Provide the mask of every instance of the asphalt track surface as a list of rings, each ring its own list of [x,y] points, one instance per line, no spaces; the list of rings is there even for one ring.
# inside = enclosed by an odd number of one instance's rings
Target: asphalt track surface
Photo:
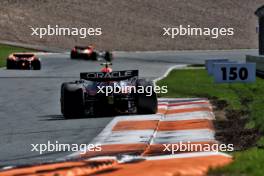
[[[81,118],[66,120],[61,116],[59,99],[60,95],[60,86],[62,82],[75,80],[79,78],[79,72],[99,71],[100,67],[99,62],[78,60],[70,60],[68,52],[63,54],[53,54],[41,55],[42,61],[42,71],[36,71],[8,70],[4,68],[0,68],[0,131],[0,166],[28,164],[52,161],[67,155],[73,152],[48,152],[41,155],[37,152],[31,152],[32,147],[31,144],[46,144],[49,140],[53,143],[57,141],[62,144],[87,144],[111,121],[113,117],[90,118],[85,119]],[[140,77],[144,77],[148,79],[154,79],[162,75],[171,67],[177,64],[187,63],[202,64],[206,59],[223,58],[227,58],[238,61],[244,61],[246,54],[256,54],[257,50],[237,50],[233,51],[197,51],[189,52],[185,51],[179,52],[170,51],[166,52],[116,52],[113,67],[114,70],[139,69]]]

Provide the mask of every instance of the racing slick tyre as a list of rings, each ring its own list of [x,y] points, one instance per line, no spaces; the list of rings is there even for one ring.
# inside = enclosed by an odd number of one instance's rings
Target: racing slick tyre
[[[75,53],[71,52],[70,57],[72,59],[78,58],[77,57],[77,55]]]
[[[153,87],[153,83],[144,79],[138,79],[137,82],[137,89],[141,87],[142,88],[144,88],[144,93],[138,93],[137,96],[136,100],[137,108],[137,113],[140,114],[155,114],[157,111],[157,107],[158,103],[157,100],[157,96],[155,92]],[[152,90],[151,95],[145,91],[147,87],[152,87]]]
[[[36,70],[41,70],[41,62],[40,61],[36,61],[34,62],[33,63],[33,69]]]
[[[83,117],[85,113],[84,100],[84,93],[82,89],[78,84],[74,83],[63,83],[61,87],[61,111],[62,113],[65,118],[70,118]]]
[[[14,69],[15,68],[15,64],[14,61],[7,60],[6,63],[6,69]]]
[[[104,58],[107,62],[111,62],[113,59],[113,54],[111,52],[107,51],[106,50]]]
[[[91,56],[90,56],[92,61],[93,59],[94,61],[98,60],[98,56],[96,52],[92,52]]]

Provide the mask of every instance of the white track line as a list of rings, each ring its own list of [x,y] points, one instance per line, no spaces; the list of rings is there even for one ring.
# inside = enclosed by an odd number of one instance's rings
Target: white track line
[[[168,76],[171,71],[175,69],[184,68],[188,65],[183,64],[181,65],[176,65],[172,66],[169,68],[168,69],[163,75],[153,80],[154,85],[156,85],[157,81],[161,80]]]

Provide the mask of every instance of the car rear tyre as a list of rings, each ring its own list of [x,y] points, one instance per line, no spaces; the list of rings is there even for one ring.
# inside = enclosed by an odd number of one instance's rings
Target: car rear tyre
[[[33,64],[33,69],[36,70],[41,70],[41,62],[39,61],[35,61]]]
[[[94,61],[98,60],[98,57],[96,52],[92,52],[91,56],[90,56],[92,61],[93,59]]]
[[[137,113],[140,114],[155,114],[157,111],[157,107],[158,103],[157,100],[157,96],[154,90],[152,82],[148,81],[147,81],[144,79],[140,79],[138,80],[137,81],[137,88],[140,89],[144,88],[144,93],[138,93],[137,96]],[[152,87],[152,91],[150,96],[150,92],[146,92],[146,87]]]
[[[107,51],[106,50],[104,58],[107,62],[111,62],[113,59],[113,54],[111,52]]]
[[[61,111],[62,113],[65,118],[74,118],[83,117],[84,115],[85,110],[84,103],[84,93],[81,87],[74,83],[63,83],[61,87]]]

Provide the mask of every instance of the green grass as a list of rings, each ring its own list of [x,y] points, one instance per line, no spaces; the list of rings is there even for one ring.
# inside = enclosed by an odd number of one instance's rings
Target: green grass
[[[263,176],[264,170],[263,166],[264,160],[264,150],[255,147],[242,152],[236,152],[233,154],[234,158],[234,162],[227,166],[213,170],[211,170],[209,175],[234,176]]]
[[[215,84],[212,77],[209,77],[207,73],[204,69],[194,69],[192,70],[174,70],[170,73],[168,77],[158,82],[158,85],[163,86],[168,86],[168,94],[163,95],[161,96],[168,97],[197,97],[216,98],[219,100],[223,100],[227,101],[229,105],[228,105],[227,109],[234,110],[248,110],[248,115],[249,121],[245,127],[246,128],[255,128],[259,129],[263,134],[264,130],[264,80],[257,77],[256,83],[246,84],[241,83],[231,84]],[[231,164],[227,166],[213,171],[212,173],[216,175],[263,175],[264,171],[264,167],[262,167],[264,163],[264,149],[252,148],[245,151],[239,152],[235,152],[234,155],[235,161]],[[264,137],[259,142],[263,147],[264,141]]]
[[[0,67],[4,67],[6,64],[6,58],[7,58],[9,54],[16,52],[30,52],[35,50],[24,48],[11,46],[9,45],[0,44]]]

